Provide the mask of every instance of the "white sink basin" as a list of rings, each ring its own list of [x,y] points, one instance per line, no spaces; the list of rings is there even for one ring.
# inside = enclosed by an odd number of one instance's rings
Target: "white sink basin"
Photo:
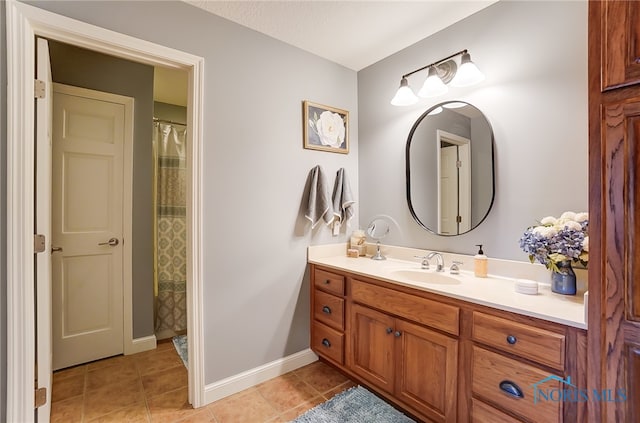
[[[390,272],[391,276],[395,278],[407,280],[419,283],[443,285],[455,285],[460,284],[460,281],[452,277],[437,273],[415,269],[405,269],[401,270],[394,270]]]

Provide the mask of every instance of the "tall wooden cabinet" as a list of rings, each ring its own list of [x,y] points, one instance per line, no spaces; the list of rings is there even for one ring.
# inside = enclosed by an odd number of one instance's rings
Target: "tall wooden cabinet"
[[[605,400],[592,399],[589,403],[589,419],[593,422],[640,422],[640,1],[589,1],[589,151],[590,173],[590,261],[589,272],[590,290],[588,342],[589,392],[609,392]]]

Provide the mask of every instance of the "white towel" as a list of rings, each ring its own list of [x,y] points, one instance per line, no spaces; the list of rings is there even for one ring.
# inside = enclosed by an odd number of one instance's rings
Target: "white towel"
[[[333,202],[333,216],[341,223],[346,222],[347,226],[350,220],[353,216],[354,212],[352,207],[355,202],[351,191],[349,182],[344,168],[340,168],[337,174],[332,198]]]
[[[325,175],[321,167],[317,165],[310,171],[310,177],[308,201],[305,216],[311,223],[313,229],[322,218],[329,225],[334,219],[328,188],[328,183]]]

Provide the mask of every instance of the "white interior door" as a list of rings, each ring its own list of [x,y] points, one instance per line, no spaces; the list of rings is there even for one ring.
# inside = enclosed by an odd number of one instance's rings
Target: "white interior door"
[[[49,52],[47,40],[38,37],[36,47],[36,78],[44,83],[44,97],[36,98],[36,161],[35,232],[45,236],[45,251],[36,255],[35,271],[36,285],[35,301],[36,321],[36,387],[46,389],[46,403],[37,409],[37,419],[39,423],[50,421],[52,370],[51,311],[51,212],[51,123],[52,101],[52,85]]]
[[[452,146],[440,148],[440,168],[439,201],[440,208],[439,219],[439,226],[438,233],[454,235],[458,233],[458,225],[457,221],[458,211],[458,176],[457,161],[458,159],[457,146]]]
[[[131,240],[123,240],[124,222],[125,162],[131,162],[125,155],[132,150],[124,147],[132,142],[133,99],[126,97],[54,83],[53,142],[53,194],[52,198],[53,246],[61,250],[53,253],[53,370],[123,353],[123,243]]]

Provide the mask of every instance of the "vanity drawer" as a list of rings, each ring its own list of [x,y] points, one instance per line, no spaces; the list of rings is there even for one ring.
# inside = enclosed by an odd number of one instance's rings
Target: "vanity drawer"
[[[478,396],[518,415],[525,417],[529,420],[548,423],[562,421],[562,402],[542,399],[534,403],[534,384],[538,384],[551,376],[548,372],[489,351],[474,345],[473,349],[472,372],[472,391],[474,396]],[[560,382],[556,380],[548,380],[539,385],[540,389],[548,390],[561,389]],[[510,387],[514,388],[511,395],[506,392]]]
[[[314,292],[314,319],[322,322],[336,329],[340,330],[344,330],[344,301],[342,298],[317,290]]]
[[[459,334],[459,308],[457,307],[420,297],[352,279],[351,286],[351,294],[354,301],[382,310],[390,314],[394,314],[408,319],[455,335]]]
[[[471,422],[474,423],[521,423],[521,421],[512,417],[493,407],[483,402],[476,399],[472,399]]]
[[[313,333],[311,345],[313,351],[320,355],[324,356],[340,364],[343,364],[344,334],[315,321],[313,323]]]
[[[479,312],[473,312],[472,339],[509,353],[513,354],[559,369],[563,369],[565,362],[565,336],[561,334],[504,319]]]
[[[314,285],[319,288],[337,295],[344,295],[344,276],[324,270],[316,268],[314,274]]]

